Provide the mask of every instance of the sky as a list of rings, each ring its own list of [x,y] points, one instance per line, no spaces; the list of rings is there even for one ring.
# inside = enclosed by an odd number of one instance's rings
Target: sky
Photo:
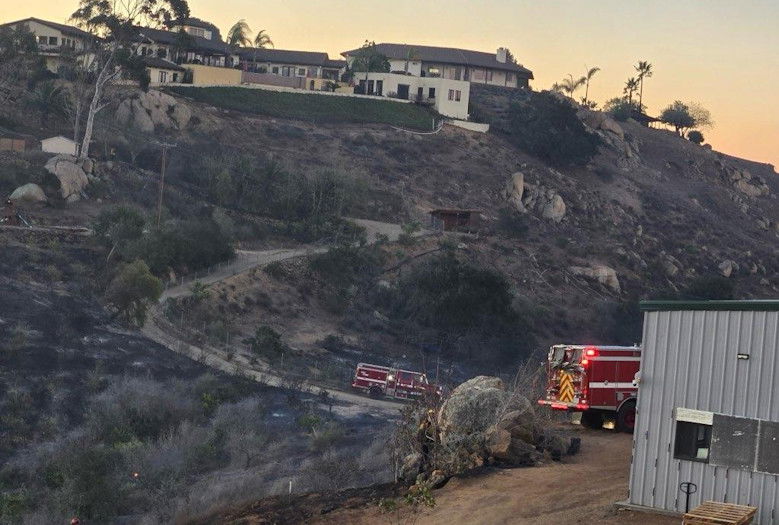
[[[581,77],[589,66],[602,68],[591,83],[590,98],[600,103],[620,94],[626,78],[636,75],[632,66],[641,59],[653,63],[654,75],[645,81],[644,102],[650,114],[658,114],[674,100],[698,102],[711,111],[714,127],[702,130],[708,142],[718,151],[779,166],[779,26],[779,0],[394,0],[382,3],[351,0],[188,0],[192,15],[215,23],[224,35],[232,24],[243,17],[254,31],[266,29],[279,49],[326,51],[334,58],[343,51],[359,47],[366,39],[381,42],[449,46],[491,52],[502,46],[510,49],[519,62],[534,72],[533,89],[546,89],[570,73]],[[1,0],[0,23],[32,16],[63,23],[77,7],[77,0],[28,0],[21,2]]]

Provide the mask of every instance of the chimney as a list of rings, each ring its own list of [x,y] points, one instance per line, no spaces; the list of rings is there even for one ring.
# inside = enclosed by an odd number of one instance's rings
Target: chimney
[[[502,63],[506,63],[507,59],[507,48],[501,47],[499,49],[498,47],[496,54],[496,58],[497,62]]]

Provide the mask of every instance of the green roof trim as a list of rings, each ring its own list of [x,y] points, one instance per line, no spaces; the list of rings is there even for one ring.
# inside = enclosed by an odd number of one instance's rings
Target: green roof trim
[[[640,309],[645,312],[650,311],[779,311],[779,300],[665,300],[648,300],[640,302]]]

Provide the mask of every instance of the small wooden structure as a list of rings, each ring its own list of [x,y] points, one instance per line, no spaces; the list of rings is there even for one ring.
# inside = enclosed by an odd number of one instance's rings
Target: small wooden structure
[[[746,525],[751,523],[757,511],[756,507],[710,501],[706,501],[688,513],[684,514],[683,521],[683,525]]]
[[[447,231],[476,232],[479,229],[481,221],[481,210],[471,209],[462,209],[450,208],[448,209],[437,209],[430,211],[431,219],[431,225],[434,230]]]
[[[5,128],[0,127],[0,151],[11,151],[22,152],[34,148],[37,142],[35,138],[29,135],[22,134],[11,131]]]

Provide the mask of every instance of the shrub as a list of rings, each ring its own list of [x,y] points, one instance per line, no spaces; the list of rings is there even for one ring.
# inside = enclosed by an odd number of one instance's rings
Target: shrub
[[[697,130],[692,130],[687,133],[687,138],[692,142],[699,145],[703,143],[705,139],[704,138],[703,133]]]
[[[734,281],[725,277],[713,275],[715,276],[702,276],[694,278],[679,294],[679,299],[686,300],[730,300],[734,299]]]
[[[139,211],[134,208],[123,206],[103,209],[97,217],[93,226],[96,238],[101,242],[108,247],[115,247],[122,249],[130,242],[140,238],[142,235],[145,224],[145,220]]]
[[[141,326],[145,323],[147,309],[150,304],[158,300],[162,292],[162,282],[150,273],[149,268],[143,260],[138,260],[122,265],[106,291],[105,298],[117,311],[118,315],[127,323]]]
[[[501,208],[498,213],[497,229],[509,238],[523,238],[529,229],[527,216],[509,208]]]
[[[249,345],[251,350],[254,354],[273,358],[279,356],[288,350],[288,346],[281,340],[281,335],[270,327],[266,325],[261,325],[255,331],[254,336],[243,341]]]
[[[414,234],[418,232],[421,228],[421,224],[417,221],[412,221],[412,222],[403,224],[401,227],[402,231],[398,238],[399,245],[408,246],[413,246],[416,242],[416,238]]]
[[[509,109],[509,129],[510,139],[515,145],[533,155],[551,163],[560,165],[583,164],[596,154],[600,141],[595,134],[589,133],[576,115],[576,111],[570,103],[560,100],[553,94],[546,92],[531,95],[526,101],[513,102]]]
[[[128,245],[124,251],[126,258],[140,258],[147,262],[152,272],[157,275],[163,275],[170,267],[180,271],[202,269],[233,257],[234,251],[228,240],[212,220],[195,220],[193,221],[179,221],[161,226]]]
[[[633,112],[640,111],[637,103],[631,102],[624,98],[615,98],[607,101],[604,105],[604,112],[608,113],[613,118],[618,121],[625,121],[632,117]]]

